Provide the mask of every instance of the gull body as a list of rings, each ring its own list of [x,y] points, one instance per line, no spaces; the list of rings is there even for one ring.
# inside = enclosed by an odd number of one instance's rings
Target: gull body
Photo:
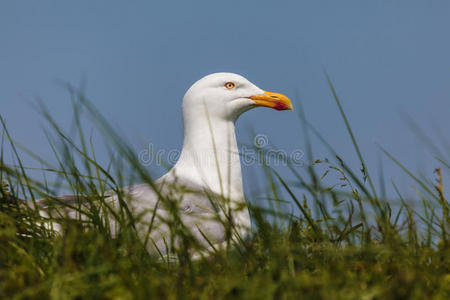
[[[153,186],[144,184],[126,187],[122,190],[130,200],[129,205],[133,213],[140,216],[135,227],[149,252],[167,255],[179,242],[170,237],[170,221],[173,214],[161,198],[175,199],[177,212],[183,224],[197,241],[205,247],[220,248],[226,241],[226,224],[231,222],[233,226],[233,240],[245,239],[251,228],[250,216],[245,202],[240,161],[235,132],[235,123],[241,114],[250,109],[260,106],[270,107],[278,110],[293,109],[290,100],[283,95],[264,91],[240,75],[229,73],[215,73],[202,78],[191,86],[184,96],[182,106],[183,114],[184,136],[183,148],[178,161],[169,172],[154,182]],[[118,205],[118,196],[112,192],[108,192],[109,202]],[[64,201],[71,202],[78,201],[76,196],[67,195],[60,198]],[[75,217],[76,211],[65,210],[69,217]],[[43,208],[41,214],[49,217],[48,209]]]

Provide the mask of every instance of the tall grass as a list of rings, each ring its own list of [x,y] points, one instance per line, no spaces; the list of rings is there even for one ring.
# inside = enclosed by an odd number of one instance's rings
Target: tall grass
[[[173,250],[174,260],[147,252],[136,231],[137,217],[129,210],[127,198],[120,187],[138,181],[154,187],[154,181],[148,170],[141,165],[135,152],[79,91],[69,87],[73,102],[75,138],[62,129],[42,105],[41,110],[51,129],[47,134],[56,163],[46,161],[15,141],[2,118],[3,131],[0,158],[0,242],[0,297],[6,299],[38,298],[67,299],[77,298],[156,299],[194,298],[209,299],[225,298],[278,299],[301,297],[319,299],[450,299],[450,226],[449,205],[444,194],[444,182],[441,169],[437,169],[434,182],[422,180],[386,151],[386,155],[417,183],[417,199],[422,203],[421,209],[415,209],[392,182],[400,206],[395,206],[386,199],[383,192],[377,190],[333,85],[329,79],[331,90],[361,164],[360,170],[353,170],[306,119],[300,108],[301,131],[307,145],[307,158],[312,162],[305,167],[298,167],[286,158],[295,181],[285,179],[266,163],[264,168],[269,188],[267,198],[272,205],[267,208],[249,205],[254,225],[253,233],[248,240],[239,240],[237,245],[219,249],[198,259],[192,259],[192,253],[203,250],[177,218],[176,201],[160,194],[161,201],[167,204],[174,216],[169,225],[173,237],[181,240],[180,246]],[[106,166],[97,162],[95,149],[80,124],[83,110],[108,142],[111,160]],[[58,214],[42,217],[36,199],[45,199],[51,205],[65,206],[79,213],[72,220]],[[22,162],[20,152],[32,156],[42,167],[43,179],[36,180]],[[315,135],[328,149],[333,159],[316,159],[309,138]],[[108,189],[119,195],[119,209],[113,209],[105,199]],[[67,189],[81,200],[67,203],[56,196]],[[283,211],[284,196],[296,206],[295,213]],[[331,186],[323,179],[333,173],[338,177],[337,182]],[[437,158],[448,172],[450,163],[443,157]],[[4,161],[6,148],[14,155],[12,161]],[[257,149],[264,164],[264,149]],[[56,223],[61,226],[60,233],[53,230]],[[113,219],[116,225],[113,229],[108,225]],[[89,204],[83,206],[81,198]],[[53,179],[47,180],[49,173]]]

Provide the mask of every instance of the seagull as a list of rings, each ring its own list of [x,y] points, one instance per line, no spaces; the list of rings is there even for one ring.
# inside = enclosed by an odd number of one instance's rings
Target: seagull
[[[140,239],[149,253],[164,256],[168,255],[181,244],[180,239],[172,236],[171,226],[176,223],[182,225],[198,244],[208,250],[222,249],[229,240],[242,241],[249,235],[251,228],[250,214],[245,201],[239,153],[235,133],[235,123],[241,114],[255,107],[268,107],[277,110],[293,110],[292,104],[289,98],[279,93],[264,91],[240,75],[229,73],[215,73],[206,76],[194,83],[184,95],[182,105],[184,136],[183,148],[176,164],[164,175],[151,184],[140,184],[122,188],[120,195],[111,191],[106,193],[106,202],[115,207],[119,207],[121,197],[125,197],[130,210],[136,218],[136,229]],[[65,217],[76,218],[79,212],[72,208],[81,202],[79,195],[67,195],[56,198],[67,205],[64,209]],[[55,206],[41,200],[39,204],[41,217],[50,218],[55,212]],[[52,224],[54,230],[60,231],[61,227],[57,224]],[[85,202],[81,207],[88,207]],[[57,208],[58,214],[62,210]]]

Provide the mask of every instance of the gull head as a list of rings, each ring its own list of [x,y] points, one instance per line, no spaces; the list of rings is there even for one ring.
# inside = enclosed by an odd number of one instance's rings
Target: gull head
[[[206,76],[194,83],[186,93],[183,99],[183,111],[185,115],[196,116],[205,114],[214,119],[221,119],[234,121],[244,112],[256,107],[267,107],[279,110],[292,110],[293,108],[290,99],[282,94],[265,91],[255,85],[242,76],[231,73],[215,73]]]

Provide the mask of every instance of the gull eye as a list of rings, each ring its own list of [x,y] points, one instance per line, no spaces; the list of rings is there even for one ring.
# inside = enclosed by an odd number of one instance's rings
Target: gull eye
[[[232,82],[227,82],[226,84],[225,82],[225,87],[230,90],[234,88],[235,88],[235,84]]]

